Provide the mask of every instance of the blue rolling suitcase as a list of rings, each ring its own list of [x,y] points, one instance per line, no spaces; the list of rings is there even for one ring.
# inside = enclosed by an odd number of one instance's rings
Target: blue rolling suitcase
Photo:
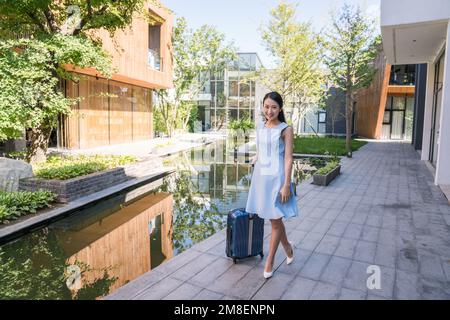
[[[254,256],[259,255],[263,258],[264,221],[264,219],[260,218],[258,215],[245,212],[245,209],[234,209],[228,213],[227,222],[227,231],[226,254],[233,259],[234,263],[236,263],[237,259],[241,259]]]

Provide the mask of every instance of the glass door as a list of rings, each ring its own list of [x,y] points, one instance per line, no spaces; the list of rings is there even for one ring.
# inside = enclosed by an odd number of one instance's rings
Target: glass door
[[[444,65],[445,51],[439,59],[435,66],[435,78],[434,91],[433,104],[432,119],[431,134],[430,149],[429,160],[433,166],[436,166],[439,147],[440,118],[442,99],[443,76],[444,74]]]

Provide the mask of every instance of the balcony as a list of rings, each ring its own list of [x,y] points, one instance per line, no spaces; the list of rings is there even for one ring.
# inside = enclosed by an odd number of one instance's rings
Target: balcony
[[[403,72],[399,72],[395,73],[396,72],[392,73],[391,74],[389,84],[390,85],[412,86],[416,85],[415,84],[415,72],[406,72],[408,73]]]

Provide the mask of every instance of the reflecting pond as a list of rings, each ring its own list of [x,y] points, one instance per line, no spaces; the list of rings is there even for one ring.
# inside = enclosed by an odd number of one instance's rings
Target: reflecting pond
[[[220,141],[168,157],[164,161],[165,165],[177,167],[175,173],[162,179],[156,188],[129,202],[124,194],[104,199],[100,202],[0,247],[0,299],[95,299],[106,295],[225,227],[227,212],[233,208],[244,207],[251,178],[251,166],[247,163],[248,155],[237,156],[231,144]],[[295,180],[304,179],[314,168],[310,161],[296,160],[294,167]]]

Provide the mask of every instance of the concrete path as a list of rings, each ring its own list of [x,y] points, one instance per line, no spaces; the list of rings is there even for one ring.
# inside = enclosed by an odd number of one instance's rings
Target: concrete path
[[[410,145],[401,143],[377,143],[371,142],[355,153],[353,159],[343,159],[342,174],[327,187],[317,187],[305,181],[299,188],[299,199],[300,217],[288,221],[286,225],[290,239],[295,242],[295,262],[287,267],[283,250],[279,248],[276,258],[274,276],[267,281],[263,277],[264,260],[257,257],[242,261],[235,265],[225,255],[225,231],[220,232],[198,244],[113,293],[106,299],[450,299],[450,206],[439,188],[433,184],[432,175]],[[379,267],[381,289],[368,289],[367,279],[373,276],[372,265]],[[266,223],[265,248],[267,252],[271,226]]]

